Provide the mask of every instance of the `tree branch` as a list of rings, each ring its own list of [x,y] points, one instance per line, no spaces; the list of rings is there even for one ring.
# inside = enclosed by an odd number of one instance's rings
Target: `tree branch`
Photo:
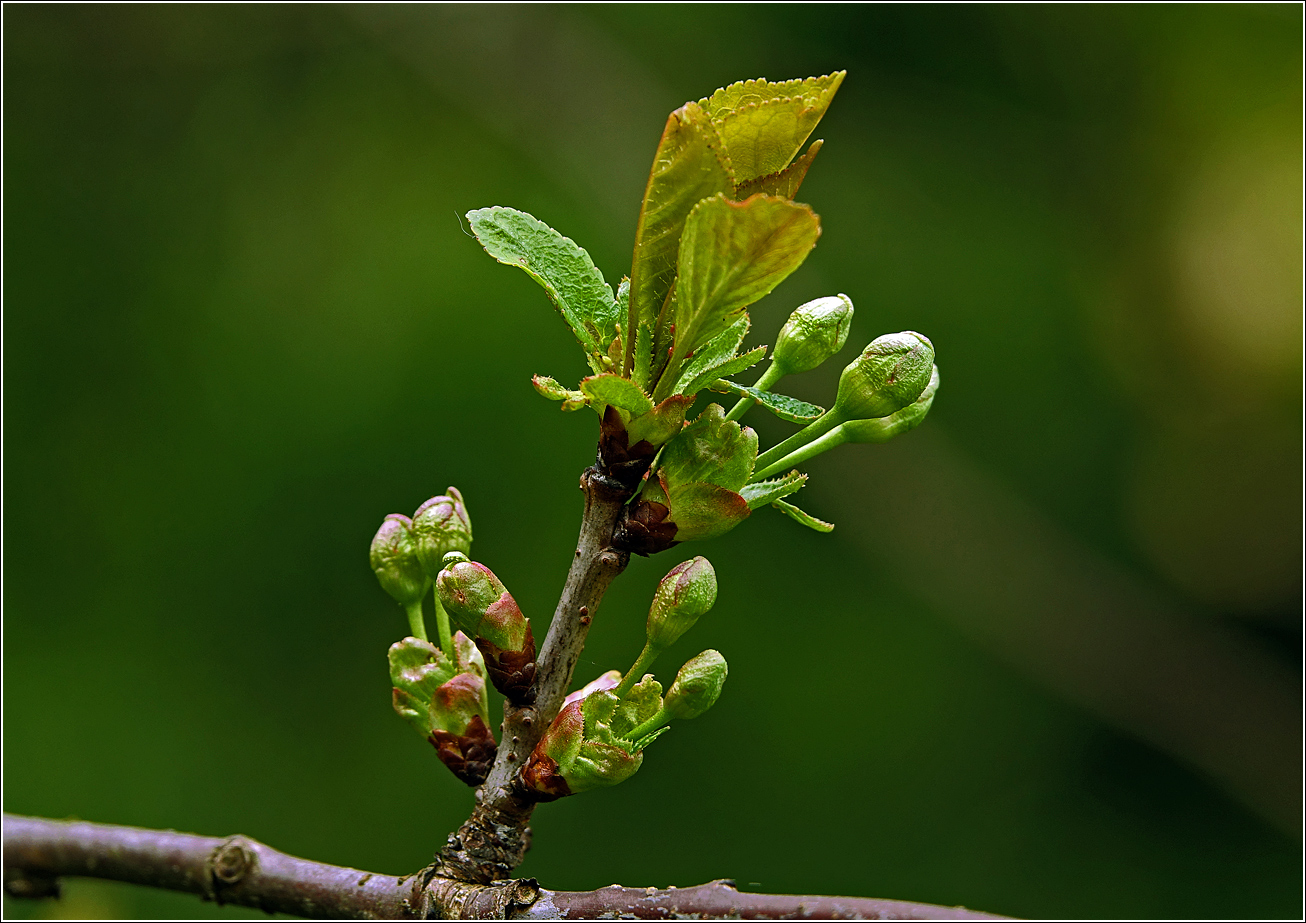
[[[683,889],[623,888],[616,885],[590,892],[548,891],[529,879],[479,884],[421,874],[393,877],[296,858],[240,835],[223,838],[76,821],[59,821],[5,814],[3,858],[6,893],[16,897],[57,897],[59,876],[80,876],[128,882],[200,895],[203,899],[313,918],[382,919],[543,919],[576,918],[696,919],[728,917],[746,919],[1003,919],[966,909],[879,899],[739,893],[729,881],[719,881]]]
[[[534,703],[522,708],[505,703],[501,737],[495,763],[477,795],[478,802],[471,816],[450,838],[427,874],[483,883],[509,878],[529,846],[528,822],[535,803],[524,795],[518,782],[518,772],[561,707],[595,613],[608,586],[626,567],[630,554],[611,547],[616,522],[634,487],[610,476],[601,462],[581,474],[580,485],[585,494],[585,508],[575,554],[550,627],[537,659],[536,697]]]

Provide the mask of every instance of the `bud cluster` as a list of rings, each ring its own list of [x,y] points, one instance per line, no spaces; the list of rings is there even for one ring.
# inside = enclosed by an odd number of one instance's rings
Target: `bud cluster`
[[[644,749],[665,731],[670,720],[696,718],[716,702],[728,672],[724,658],[714,650],[706,651],[684,664],[665,697],[660,683],[645,671],[665,648],[675,643],[716,601],[715,571],[705,558],[699,557],[677,566],[661,580],[648,615],[645,648],[623,680],[616,671],[610,671],[569,697],[520,772],[522,784],[535,800],[546,801],[596,788],[618,784],[633,775],[642,765]]]
[[[389,653],[393,708],[436,748],[439,758],[459,779],[472,786],[480,785],[487,776],[497,749],[489,724],[484,662],[477,648],[461,631],[453,636],[455,657],[452,661],[430,642],[411,637],[392,645]]]

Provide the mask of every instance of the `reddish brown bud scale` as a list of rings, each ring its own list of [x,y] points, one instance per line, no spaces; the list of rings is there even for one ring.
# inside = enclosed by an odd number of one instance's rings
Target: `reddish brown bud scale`
[[[668,549],[678,543],[674,540],[679,527],[673,522],[667,521],[670,512],[669,507],[661,502],[641,499],[627,509],[617,527],[614,537],[614,544],[618,547],[644,557]]]
[[[481,785],[487,778],[497,752],[497,746],[493,736],[480,717],[476,716],[469,723],[464,735],[455,735],[449,732],[437,729],[433,731],[429,739],[437,751],[438,758],[464,783],[473,787]]]
[[[534,682],[536,675],[536,649],[530,626],[527,622],[521,651],[514,651],[501,649],[485,638],[478,637],[475,643],[485,659],[486,672],[494,687],[514,705],[521,706],[532,704],[535,698]]]
[[[569,786],[558,771],[559,767],[557,761],[539,752],[538,746],[521,772],[521,780],[526,789],[529,798],[538,802],[549,802],[572,794]]]

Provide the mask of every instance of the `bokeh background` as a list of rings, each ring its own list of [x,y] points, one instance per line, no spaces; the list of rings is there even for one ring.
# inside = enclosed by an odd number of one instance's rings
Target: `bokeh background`
[[[1299,917],[1301,908],[1301,7],[1278,6],[7,6],[4,12],[4,810],[258,838],[294,854],[398,875],[423,866],[472,801],[390,708],[384,653],[406,624],[366,567],[366,547],[380,520],[456,483],[468,497],[477,533],[474,556],[495,568],[539,626],[546,623],[570,557],[582,503],[575,478],[592,457],[597,421],[538,398],[531,374],[578,380],[582,357],[539,288],[485,256],[457,216],[490,203],[524,208],[582,243],[614,283],[625,271],[650,158],[668,111],[735,79],[849,72],[817,135],[828,141],[800,195],[823,216],[824,238],[803,268],[754,310],[753,343],[766,343],[798,302],[843,290],[859,308],[846,353],[787,390],[827,405],[840,369],[874,335],[909,327],[930,334],[944,384],[927,424],[887,447],[851,447],[814,461],[801,505],[839,527],[822,537],[766,509],[706,551],[720,574],[719,606],[668,657],[667,669],[709,645],[729,656],[732,679],[714,711],[667,734],[629,784],[540,809],[525,873],[558,890],[735,879],[747,889],[907,898],[1031,917]],[[579,679],[628,664],[639,648],[648,596],[677,553],[634,562],[604,602]],[[4,903],[4,915],[245,916],[251,913],[116,884],[73,883],[63,904]],[[765,444],[790,428],[753,412]]]

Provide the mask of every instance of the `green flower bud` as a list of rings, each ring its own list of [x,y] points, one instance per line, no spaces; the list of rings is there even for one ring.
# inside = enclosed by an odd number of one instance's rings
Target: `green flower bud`
[[[418,561],[411,519],[401,514],[388,514],[372,541],[369,554],[370,564],[384,590],[402,606],[409,606],[420,602],[430,585],[430,580]]]
[[[723,656],[715,650],[707,650],[687,662],[681,669],[664,699],[664,713],[670,719],[689,719],[698,717],[705,712],[717,701],[728,674],[727,664]]]
[[[433,579],[441,572],[443,556],[452,551],[461,551],[464,555],[469,554],[472,537],[471,523],[461,494],[455,487],[449,486],[447,495],[435,496],[423,503],[414,514],[412,527],[416,540],[417,556],[425,572]]]
[[[449,565],[438,573],[436,591],[442,604],[455,624],[474,639],[485,658],[489,675],[495,687],[517,705],[529,704],[533,699],[533,684],[535,676],[535,646],[529,623],[512,596],[489,568],[482,564],[466,560],[460,552],[449,552]]]
[[[485,681],[485,665],[475,645],[459,631],[452,639],[456,658],[451,662],[442,651],[427,641],[412,637],[391,646],[389,656],[393,708],[436,748],[438,757],[459,779],[472,786],[480,785],[487,776],[498,748],[488,728],[488,706]]]
[[[791,315],[779,332],[772,356],[776,379],[785,375],[802,373],[816,368],[840,350],[846,342],[854,312],[853,304],[845,294],[815,299],[799,306]]]
[[[886,417],[846,421],[837,430],[846,442],[861,443],[882,443],[914,428],[926,417],[932,405],[939,383],[938,369],[935,365],[928,385],[915,402]]]
[[[843,421],[887,416],[914,402],[929,383],[934,360],[934,350],[931,342],[921,334],[907,331],[878,337],[842,373],[832,416]]]
[[[671,645],[693,626],[701,616],[711,609],[715,602],[717,593],[716,575],[710,562],[701,555],[674,567],[660,582],[654,596],[646,627],[649,648],[662,649]]]

